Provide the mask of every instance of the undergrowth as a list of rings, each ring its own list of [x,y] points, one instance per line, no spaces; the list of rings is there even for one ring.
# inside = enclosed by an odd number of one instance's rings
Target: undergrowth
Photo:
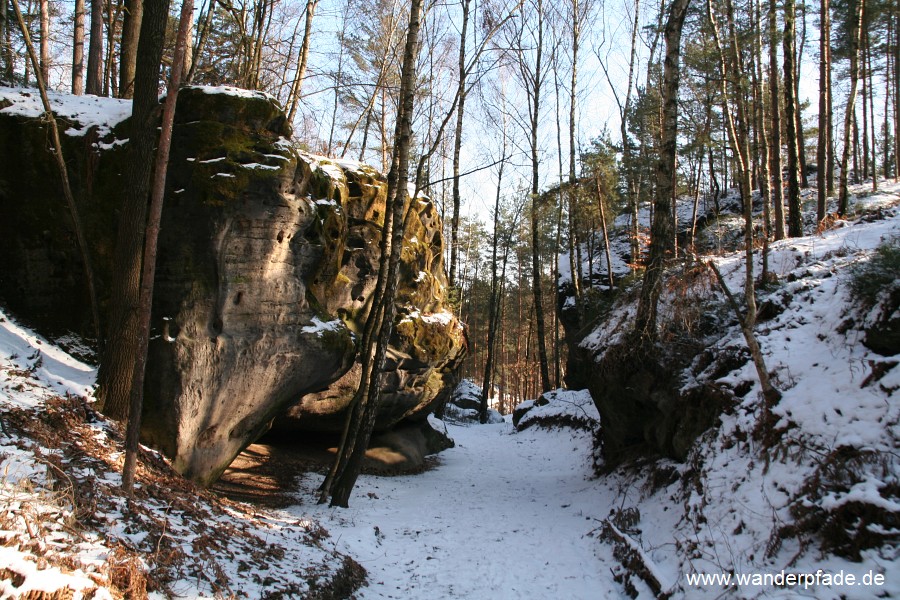
[[[867,310],[878,304],[884,293],[888,292],[899,285],[898,276],[900,272],[900,237],[892,237],[877,248],[875,252],[869,260],[853,266],[850,272],[849,288],[853,297],[863,305]]]

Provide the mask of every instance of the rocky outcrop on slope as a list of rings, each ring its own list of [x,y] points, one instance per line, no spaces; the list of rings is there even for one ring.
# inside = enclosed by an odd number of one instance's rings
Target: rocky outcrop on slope
[[[280,107],[266,95],[213,88],[186,88],[179,97],[161,236],[145,402],[144,439],[170,455],[177,470],[200,482],[211,483],[243,448],[263,434],[277,417],[280,428],[309,431],[337,430],[355,384],[356,335],[361,331],[375,285],[386,194],[385,177],[368,167],[350,162],[339,164],[298,153],[288,142],[290,131]],[[0,295],[17,313],[49,329],[84,332],[88,321],[78,262],[64,208],[54,191],[51,157],[45,152],[39,119],[0,111],[0,140],[5,148],[24,148],[21,169],[41,170],[40,184],[5,171],[0,178],[0,249],[4,258]],[[446,307],[440,219],[427,199],[413,199],[403,253],[399,315],[390,355],[378,428],[383,432],[403,421],[421,422],[455,383],[455,370],[465,350],[462,326]],[[105,132],[90,127],[73,135],[65,135],[74,181],[92,247],[102,299],[106,298],[114,244],[115,216],[125,155],[127,123]],[[29,298],[41,294],[36,308],[9,300]]]

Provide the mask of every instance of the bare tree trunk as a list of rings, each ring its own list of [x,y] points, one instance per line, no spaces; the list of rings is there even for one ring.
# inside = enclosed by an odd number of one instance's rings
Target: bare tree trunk
[[[458,233],[461,201],[460,190],[460,161],[466,93],[466,42],[471,0],[462,0],[462,18],[458,62],[458,83],[460,91],[453,151],[453,166],[452,211],[450,231],[451,239],[449,274],[449,285],[452,287],[458,285],[456,280],[458,249]]]
[[[176,104],[184,65],[184,59],[188,45],[188,35],[193,15],[193,0],[183,0],[170,78],[162,115],[162,121],[151,190],[149,212],[144,244],[140,297],[137,354],[133,369],[128,422],[126,434],[126,453],[122,479],[122,488],[129,497],[133,496],[135,471],[139,444],[144,382],[146,367],[157,254],[157,245],[160,226]]]
[[[251,34],[246,37],[246,52],[244,86],[248,89],[257,89],[259,84],[259,78],[261,66],[261,53],[264,42],[263,35],[267,13],[268,0],[255,0],[248,6],[252,11]]]
[[[796,110],[795,115],[798,149],[799,170],[800,178],[800,186],[805,189],[809,187],[808,177],[806,171],[807,166],[805,142],[805,135],[803,127],[802,112],[802,106],[800,102],[799,79],[800,81],[800,68],[803,63],[803,55],[807,37],[807,4],[805,0],[801,0],[799,7],[798,6],[801,17],[801,27],[800,42],[797,47],[796,56],[794,63],[794,94]]]
[[[563,193],[562,135],[560,117],[560,89],[558,76],[559,62],[554,60],[553,69],[556,107],[555,116],[558,168],[559,172],[558,186],[555,194],[557,201],[557,219],[554,246],[557,250],[553,254],[553,270],[551,278],[554,286],[554,292],[553,297],[555,306],[559,306],[560,292],[559,282],[560,278],[560,259],[564,202]],[[554,387],[561,388],[561,379],[559,321],[559,309],[553,311],[553,337]],[[574,231],[570,230],[568,237],[569,255],[569,267],[575,263],[572,254],[574,250]],[[575,301],[578,313],[581,314],[580,301],[580,288],[576,288]],[[576,276],[574,270],[569,269],[574,283]]]
[[[860,96],[862,111],[862,181],[868,180],[870,174],[869,131],[869,104],[868,73],[866,43],[866,35],[864,34],[861,39],[860,58]]]
[[[797,128],[797,122],[798,102],[795,96],[796,88],[794,80],[795,74],[795,15],[796,9],[794,0],[785,0],[784,8],[785,20],[785,27],[783,39],[784,65],[785,116],[788,154],[788,201],[789,209],[788,232],[791,237],[799,237],[803,235],[800,195],[800,179],[799,138]]]
[[[9,31],[8,20],[8,2],[5,0],[0,0],[0,73],[3,78],[8,78],[11,83],[10,70],[10,66],[7,61],[9,60],[8,45],[9,45],[8,36]]]
[[[196,42],[191,51],[192,61],[189,69],[184,79],[185,84],[191,84],[195,77],[199,60],[206,46],[212,26],[212,22],[215,15],[217,0],[210,0],[208,9],[203,14]]]
[[[850,67],[851,87],[848,97],[843,129],[844,144],[841,161],[838,214],[842,216],[847,213],[849,196],[848,189],[848,176],[849,158],[851,146],[851,128],[853,124],[859,75],[859,55],[861,43],[863,18],[865,9],[865,0],[857,0],[856,10],[853,16],[850,45],[850,55],[851,63]]]
[[[326,155],[331,156],[333,152],[334,136],[338,109],[340,102],[340,94],[344,81],[343,70],[344,56],[346,35],[349,13],[349,5],[345,3],[345,10],[342,19],[341,30],[338,36],[339,49],[337,69],[334,84],[334,101],[332,109],[327,146]]]
[[[23,67],[23,77],[22,81],[24,86],[29,86],[29,80],[32,66],[29,60],[25,60]],[[27,3],[25,13],[30,15],[33,7],[33,0],[27,0]],[[10,64],[14,65],[12,55],[10,55]],[[12,48],[12,42],[10,38],[8,46]],[[10,81],[14,80],[11,75]],[[26,23],[26,29],[28,26]]]
[[[312,24],[316,8],[319,0],[307,0],[305,15],[305,23],[304,36],[298,59],[298,66],[295,80],[289,98],[290,109],[288,113],[288,122],[293,122],[301,95],[302,83],[306,73],[310,46],[312,35]]]
[[[125,0],[125,9],[121,43],[120,44],[119,93],[120,98],[132,98],[134,93],[134,76],[138,45],[138,41],[143,13],[143,0]]]
[[[610,290],[614,289],[615,285],[610,247],[606,215],[603,196],[604,196],[599,175],[599,173],[595,178],[596,189],[598,205],[601,221],[601,225],[604,244],[605,256],[607,264],[607,279]]]
[[[755,10],[753,31],[755,64],[753,75],[755,122],[754,127],[759,137],[760,168],[759,187],[763,206],[764,226],[764,232],[767,243],[771,232],[771,205],[769,201],[771,196],[770,153],[771,149],[766,124],[766,103],[764,99],[763,83],[762,20],[762,9],[760,0],[754,0],[753,6]],[[763,281],[766,280],[767,263],[764,255]]]
[[[85,235],[80,217],[71,188],[61,143],[57,122],[53,114],[47,93],[46,84],[42,76],[38,57],[35,52],[27,27],[17,0],[12,0],[12,5],[33,67],[45,114],[44,118],[49,125],[54,156],[60,177],[64,195],[72,222],[78,248],[81,255],[87,289],[92,311],[94,332],[98,343],[102,342],[98,302],[95,288],[93,268]]]
[[[631,240],[631,263],[636,266],[640,260],[641,249],[640,247],[638,214],[639,210],[639,182],[634,172],[633,159],[633,151],[628,133],[628,122],[634,75],[637,59],[637,40],[640,12],[640,0],[634,0],[634,19],[632,24],[629,69],[624,102],[620,116],[620,126],[623,149],[623,162],[627,170],[627,186],[632,223]]]
[[[39,0],[40,16],[40,76],[45,85],[48,85],[50,76],[50,28],[49,5],[49,0]]]
[[[125,420],[128,416],[134,367],[138,357],[139,322],[135,309],[140,300],[141,267],[144,237],[147,221],[147,203],[151,182],[154,152],[157,141],[158,109],[158,85],[168,11],[168,1],[147,3],[143,16],[135,75],[135,90],[132,111],[129,153],[125,174],[130,185],[126,187],[119,217],[112,281],[107,337],[98,372],[98,398],[103,412],[112,419]]]
[[[785,230],[782,166],[781,155],[781,127],[779,81],[777,49],[778,44],[777,25],[777,0],[769,0],[769,60],[770,76],[769,81],[772,122],[771,133],[770,171],[772,178],[772,198],[774,225],[775,240],[785,239]]]
[[[504,245],[504,252],[502,270],[502,274],[498,274],[497,262],[500,233],[500,219],[502,186],[506,155],[506,131],[504,122],[503,135],[503,157],[500,163],[494,209],[492,244],[491,277],[491,287],[488,312],[488,331],[486,356],[482,389],[482,396],[479,417],[480,423],[486,423],[488,415],[488,400],[492,387],[492,373],[494,366],[495,344],[496,336],[499,325],[500,307],[501,302],[500,293],[501,282],[505,279],[506,267],[510,244],[508,240],[511,236],[507,234],[507,241]]]
[[[734,12],[732,0],[725,0],[730,36],[730,61],[726,61],[720,40],[711,0],[707,0],[707,11],[720,57],[721,70],[726,75],[721,84],[722,92],[725,97],[726,123],[737,163],[741,194],[744,198],[745,278],[744,286],[746,311],[743,315],[714,262],[709,262],[723,290],[735,311],[756,368],[765,400],[765,423],[769,422],[772,408],[780,398],[780,393],[772,386],[758,342],[753,331],[756,322],[757,312],[754,283],[752,203],[750,198],[751,179],[748,167],[749,148],[746,126],[737,127],[729,106],[726,80],[731,79],[736,84],[735,102],[738,114],[737,119],[739,123],[746,123],[744,101],[745,76],[740,61],[740,53],[734,21]]]
[[[646,340],[656,340],[658,303],[662,288],[663,273],[666,257],[670,254],[674,228],[671,215],[672,198],[674,191],[675,169],[677,146],[677,105],[680,75],[681,38],[689,0],[673,0],[665,28],[666,51],[662,87],[662,124],[660,154],[656,169],[657,186],[655,200],[655,209],[651,230],[650,256],[643,280],[635,327],[637,332]]]
[[[827,141],[826,148],[827,152],[826,165],[826,186],[828,195],[833,195],[835,189],[834,180],[835,154],[833,112],[833,95],[832,74],[832,53],[830,48],[831,40],[831,22],[830,13],[826,13],[828,16],[824,23],[823,34],[829,46],[827,70],[826,68],[828,96],[827,127]]]
[[[892,22],[888,19],[887,51],[885,56],[884,99],[883,124],[883,156],[882,160],[883,176],[886,179],[890,177],[892,164],[890,158],[891,154],[890,141],[890,121],[891,109],[890,102],[891,98],[892,64],[892,57],[891,48],[893,41]]]
[[[393,154],[393,150],[389,150],[389,142],[387,138],[387,101],[385,88],[381,88],[381,95],[380,114],[379,125],[381,137],[382,172],[388,170],[388,158],[389,154]]]
[[[81,96],[84,92],[84,52],[85,6],[85,0],[76,0],[75,4],[74,19],[73,42],[72,77],[72,94]],[[0,4],[6,5],[5,0],[0,0]]]
[[[539,219],[539,158],[538,133],[542,85],[545,74],[543,60],[544,42],[543,38],[545,18],[543,0],[537,0],[537,21],[536,58],[530,92],[530,125],[531,129],[530,146],[532,168],[531,189],[531,211],[532,273],[534,305],[541,390],[546,392],[551,389],[548,358],[546,346],[546,335],[540,250]]]
[[[893,51],[893,98],[894,134],[894,175],[895,181],[900,179],[900,0],[895,0],[891,23],[894,38]]]
[[[761,349],[756,338],[750,318],[750,314],[742,314],[737,301],[727,286],[721,273],[714,262],[709,260],[708,264],[713,271],[738,320],[757,372],[765,402],[763,423],[770,424],[772,417],[772,408],[781,400],[781,393],[771,382]]]
[[[578,57],[581,33],[581,20],[579,0],[571,0],[572,16],[571,22],[572,32],[572,68],[569,94],[570,98],[569,115],[569,186],[567,194],[570,248],[569,247],[570,269],[577,312],[580,321],[584,314],[584,309],[581,289],[580,272],[582,268],[580,258],[580,252],[576,252],[577,237],[575,233],[575,214],[577,202],[577,194],[576,153],[577,147],[576,130]],[[628,117],[623,115],[623,122]],[[589,273],[589,279],[593,275]]]
[[[399,111],[396,128],[392,167],[388,175],[388,195],[387,208],[392,216],[385,216],[385,223],[381,263],[374,301],[366,323],[362,347],[363,367],[360,386],[351,405],[344,436],[333,468],[323,485],[320,503],[330,494],[332,506],[346,507],[357,478],[375,421],[379,399],[384,364],[388,343],[393,330],[399,264],[405,225],[404,213],[408,198],[406,177],[409,167],[409,151],[411,144],[411,120],[414,106],[416,67],[422,0],[411,0],[409,23],[402,67]],[[379,287],[384,292],[378,295]]]
[[[0,0],[0,69],[0,78],[11,84],[13,79],[13,60],[11,46],[11,39],[9,21],[9,13],[7,0]]]
[[[868,83],[867,88],[869,91],[869,108],[871,133],[870,137],[871,141],[871,159],[872,185],[873,191],[877,191],[878,187],[878,177],[876,137],[874,101],[874,93],[872,61],[871,40],[867,30],[866,35],[866,48]]]
[[[91,14],[89,48],[88,53],[86,94],[102,95],[103,66],[102,62],[103,52],[103,0],[90,0]]]
[[[558,174],[559,182],[558,197],[560,216],[562,212],[564,193],[566,198],[567,210],[568,231],[567,240],[568,263],[576,312],[580,321],[583,316],[582,277],[582,271],[580,247],[581,243],[577,233],[575,212],[577,203],[576,189],[571,176],[567,188],[562,184],[565,180],[563,162],[562,127],[560,119],[560,86],[558,77],[559,65],[554,63],[554,83],[556,106],[556,119]],[[557,295],[559,294],[558,279],[557,281]],[[570,143],[575,143],[573,138]],[[556,246],[559,247],[559,239]]]
[[[119,24],[122,19],[122,15],[124,8],[124,0],[118,0],[114,3],[112,0],[107,0],[107,44],[105,54],[103,77],[103,94],[106,96],[118,97],[118,62],[115,57],[116,42],[119,37]]]
[[[860,152],[859,143],[859,135],[858,116],[855,109],[852,116],[852,163],[853,183],[860,184],[859,152]]]
[[[827,185],[828,139],[829,113],[831,109],[829,101],[830,90],[828,73],[830,69],[830,41],[827,35],[829,29],[830,13],[829,0],[821,0],[820,8],[819,83],[819,103],[817,153],[817,220],[820,224],[825,218],[827,211]]]

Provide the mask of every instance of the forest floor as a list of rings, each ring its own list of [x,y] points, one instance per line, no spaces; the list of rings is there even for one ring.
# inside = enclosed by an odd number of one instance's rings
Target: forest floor
[[[369,584],[359,592],[359,598],[478,598],[489,594],[495,598],[592,598],[617,597],[620,589],[613,583],[608,556],[595,538],[599,526],[612,507],[616,495],[598,496],[596,482],[591,481],[591,434],[564,428],[550,431],[534,428],[517,433],[509,422],[493,425],[448,425],[448,432],[457,446],[441,453],[434,468],[420,475],[389,477],[362,475],[347,510],[311,505],[319,477],[301,480],[301,504],[288,510],[288,514],[311,516],[331,532],[339,552],[349,551],[369,573]]]

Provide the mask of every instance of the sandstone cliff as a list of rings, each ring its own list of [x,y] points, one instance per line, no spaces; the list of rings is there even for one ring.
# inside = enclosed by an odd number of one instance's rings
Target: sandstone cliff
[[[337,430],[355,383],[356,332],[361,331],[375,282],[386,189],[385,177],[365,165],[306,156],[289,143],[290,129],[278,104],[266,95],[218,88],[186,88],[179,96],[161,235],[142,437],[171,457],[177,470],[202,483],[212,482],[242,449],[270,428],[273,419],[291,431]],[[88,313],[78,257],[45,142],[44,127],[19,89],[0,98],[0,147],[6,149],[0,187],[0,299],[22,318],[53,334],[87,331]],[[420,422],[453,389],[456,368],[464,352],[463,329],[446,305],[440,218],[427,198],[413,200],[403,254],[400,307],[377,428],[384,431],[403,421]],[[101,300],[107,299],[119,190],[127,184],[119,174],[127,153],[127,121],[110,128],[88,110],[68,115],[65,151],[96,264]],[[121,119],[128,107],[97,99],[118,108]]]

